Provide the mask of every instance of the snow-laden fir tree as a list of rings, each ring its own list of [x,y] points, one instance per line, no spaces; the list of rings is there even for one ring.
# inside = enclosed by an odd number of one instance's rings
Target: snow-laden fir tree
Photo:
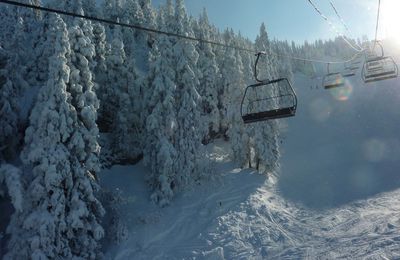
[[[103,18],[111,20],[116,22],[122,18],[122,14],[123,10],[122,6],[122,1],[120,0],[103,0],[101,6],[101,13]],[[107,37],[110,37],[115,26],[113,25],[107,25],[106,27],[105,25],[106,33]]]
[[[175,81],[177,86],[175,98],[175,102],[177,123],[177,130],[174,139],[175,141],[174,146],[177,150],[178,156],[176,164],[178,170],[177,175],[177,184],[179,188],[183,188],[187,185],[197,180],[203,173],[199,167],[199,157],[202,152],[200,121],[200,96],[197,90],[199,82],[194,71],[197,65],[198,55],[193,43],[185,40],[178,40],[173,44],[173,49],[175,57]],[[175,5],[174,28],[174,33],[184,34],[193,36],[193,32],[184,6],[183,0],[177,0]]]
[[[40,29],[38,42],[35,48],[37,54],[36,63],[36,67],[35,76],[37,80],[37,85],[43,85],[48,80],[49,72],[48,74],[49,62],[49,57],[53,55],[52,49],[48,47],[47,43],[48,39],[47,38],[49,34],[48,32],[50,27],[51,27],[50,22],[50,18],[51,14],[47,13],[43,13]]]
[[[150,167],[151,173],[148,179],[153,191],[152,200],[162,206],[167,205],[175,192],[176,174],[178,170],[174,164],[177,155],[176,150],[173,145],[173,138],[177,125],[175,111],[175,94],[176,86],[174,82],[175,78],[175,73],[173,69],[173,64],[174,58],[169,37],[161,35],[156,40],[153,47],[153,56],[150,63],[150,70],[149,77],[150,85],[146,97],[146,108],[149,112],[146,122],[144,146],[144,163]],[[157,21],[161,29],[165,29],[164,10],[161,10],[158,17]]]
[[[128,40],[130,41],[126,43],[128,57],[129,56],[133,55],[136,62],[136,65],[138,72],[143,79],[141,81],[146,81],[145,77],[149,69],[149,61],[152,44],[155,36],[147,32],[140,30],[129,31],[125,32],[125,36],[128,32],[130,38],[134,32],[135,41]],[[136,2],[127,3],[131,9],[136,9],[137,11],[130,15],[130,20],[132,20],[138,25],[143,26],[147,28],[151,28],[155,29],[157,26],[155,19],[156,19],[155,13],[150,0],[131,0]],[[144,85],[147,85],[149,83],[145,82]]]
[[[6,193],[11,198],[11,202],[15,211],[20,212],[23,210],[24,192],[24,187],[23,182],[21,179],[21,170],[12,165],[8,164],[0,164],[0,198],[5,197]]]
[[[122,43],[120,38],[118,41],[113,41],[109,51],[106,57],[106,66],[107,68],[105,76],[104,82],[101,86],[99,91],[100,107],[99,118],[98,122],[103,132],[111,132],[111,129],[114,124],[115,116],[117,112],[118,102],[117,91],[114,85],[117,79],[117,73],[120,69],[120,67],[124,62],[125,57],[120,56],[124,52]]]
[[[222,59],[220,63],[221,83],[223,90],[221,94],[220,93],[221,99],[220,101],[221,105],[220,113],[221,121],[221,131],[225,134],[229,127],[228,110],[232,103],[232,89],[236,86],[236,82],[234,80],[235,74],[237,77],[237,67],[233,68],[237,65],[235,57],[235,50],[231,48],[224,48],[224,51],[222,55]],[[232,30],[226,29],[224,33],[224,43],[228,45],[234,44],[234,34]]]
[[[12,42],[8,39],[12,39],[14,34],[14,30],[13,29],[16,23],[17,19],[17,7],[15,7],[8,5],[4,4],[0,5],[0,43],[3,49],[8,49]]]
[[[132,89],[135,89],[135,69],[133,59],[131,56],[131,62],[127,61],[124,49],[124,45],[121,32],[119,28],[115,28],[110,54],[107,58],[108,64],[108,68],[107,73],[108,77],[107,82],[107,91],[109,95],[103,99],[106,104],[105,109],[110,109],[105,113],[110,112],[113,144],[113,149],[120,159],[125,160],[133,160],[141,153],[140,149],[138,127],[140,116],[133,110],[134,108],[132,101],[139,98]],[[113,100],[113,103],[109,103],[109,100]]]
[[[103,235],[103,230],[99,223],[99,219],[104,212],[101,205],[95,196],[97,187],[90,172],[90,162],[84,158],[77,158],[75,154],[81,155],[74,146],[79,143],[80,149],[85,150],[84,138],[80,138],[81,142],[77,142],[78,132],[82,124],[80,112],[71,103],[71,95],[68,90],[70,84],[71,70],[67,63],[70,55],[70,47],[66,25],[57,14],[51,17],[51,26],[48,39],[49,47],[53,49],[53,54],[50,59],[48,83],[40,89],[37,101],[31,113],[30,124],[25,136],[25,146],[21,158],[26,166],[31,166],[32,171],[26,171],[26,178],[30,179],[22,212],[15,212],[7,231],[11,236],[8,253],[5,259],[44,259],[59,258],[70,259],[77,258],[96,259],[99,255],[99,247],[98,242]]]
[[[132,113],[134,122],[137,141],[144,140],[138,136],[142,136],[143,130],[144,132],[145,119],[142,118],[143,114],[144,99],[139,97],[143,97],[145,90],[149,84],[147,79],[148,75],[148,55],[151,50],[147,45],[147,41],[148,33],[140,30],[133,30],[130,28],[122,28],[122,40],[124,44],[124,50],[126,55],[125,62],[130,71],[129,76],[129,83],[128,93],[130,97],[132,105],[131,113]],[[130,0],[125,2],[123,15],[123,19],[126,23],[146,26],[142,9],[138,0]],[[143,147],[140,141],[136,146],[138,151]]]
[[[249,129],[245,126],[242,118],[239,104],[241,103],[245,87],[246,87],[244,78],[245,72],[244,74],[245,69],[243,65],[241,56],[238,50],[235,53],[235,57],[237,64],[238,74],[237,78],[236,87],[232,91],[232,106],[228,110],[228,115],[231,120],[231,126],[227,133],[229,137],[232,148],[233,154],[235,160],[241,167],[245,167],[250,161],[251,151],[252,147],[250,139]]]
[[[28,89],[29,89],[29,84],[27,80],[28,76],[27,58],[28,56],[29,48],[27,44],[27,35],[25,32],[25,23],[22,17],[18,16],[16,24],[14,26],[14,33],[11,39],[11,43],[8,50],[6,47],[5,50],[8,54],[9,58],[9,62],[7,64],[7,69],[11,80],[19,94]],[[15,48],[19,51],[14,51]]]
[[[18,48],[18,54],[23,56],[23,64],[26,70],[25,80],[31,85],[35,85],[39,83],[43,83],[43,81],[40,81],[38,77],[38,72],[40,69],[38,66],[39,52],[36,51],[43,43],[41,36],[43,28],[42,17],[42,13],[38,11],[26,8],[17,8],[16,11],[17,16],[20,21],[19,34],[14,34],[14,39],[15,39],[10,47],[13,50]],[[42,0],[22,0],[20,2],[32,5],[42,5]],[[17,48],[15,44],[19,45]]]
[[[244,168],[249,161],[250,150],[249,143],[249,138],[245,128],[241,117],[240,108],[241,101],[245,85],[244,81],[243,66],[240,54],[234,48],[225,48],[225,58],[224,65],[221,69],[223,86],[224,86],[224,121],[227,131],[226,133],[230,142],[234,161]],[[231,30],[226,30],[224,35],[226,44],[231,45],[236,45],[234,34]]]
[[[0,161],[6,161],[10,160],[14,158],[16,153],[18,138],[15,138],[15,134],[18,133],[18,114],[19,110],[18,105],[18,92],[16,88],[13,84],[9,76],[8,70],[6,69],[8,60],[6,52],[0,46],[0,90],[1,88],[0,97]]]
[[[276,120],[269,120],[266,122],[262,122],[254,124],[253,132],[252,136],[254,148],[254,158],[252,158],[254,164],[253,166],[258,170],[266,172],[270,172],[277,169],[279,165],[278,161],[280,156],[279,147],[279,122]],[[263,23],[260,28],[260,32],[255,41],[255,48],[260,51],[264,51],[268,54],[261,57],[258,64],[259,78],[264,79],[272,79],[277,77],[276,63],[271,60],[271,49],[265,25]],[[262,95],[261,98],[265,98],[265,96],[273,96],[281,90],[270,87],[267,93],[258,93],[258,95]],[[265,109],[264,107],[259,109]]]
[[[106,73],[107,69],[106,62],[106,58],[108,50],[108,45],[106,39],[105,29],[103,25],[99,23],[95,23],[93,26],[93,37],[92,41],[95,47],[95,55],[93,59],[95,66],[93,72],[93,77],[96,84],[95,86],[97,95],[99,96],[106,81]]]
[[[98,12],[96,4],[96,0],[83,0],[82,3],[82,8],[85,14],[85,15],[93,17],[97,17],[99,16],[99,12]]]
[[[107,19],[111,19],[112,21],[116,21],[121,18],[122,9],[122,5],[121,0],[104,0],[102,4],[102,13],[103,17]]]
[[[243,69],[243,78],[247,87],[249,85],[255,83],[254,72],[254,67],[255,57],[254,53],[244,51],[240,51],[238,54],[240,55],[242,61]],[[252,49],[253,48],[253,44],[249,39],[245,38],[239,33],[238,37],[237,37],[236,41],[238,45],[239,46],[243,48]]]
[[[72,190],[72,196],[71,201],[75,206],[71,207],[68,219],[68,223],[71,227],[76,229],[75,236],[78,238],[74,241],[73,248],[73,252],[79,252],[86,258],[95,256],[98,241],[102,236],[103,231],[99,223],[104,210],[95,195],[99,188],[95,180],[96,173],[100,170],[99,158],[100,147],[98,143],[99,131],[96,122],[99,102],[93,88],[94,86],[90,69],[90,61],[92,61],[95,54],[94,46],[90,38],[92,27],[91,23],[85,20],[77,19],[76,24],[69,29],[71,52],[70,58],[68,64],[71,71],[67,87],[67,91],[71,94],[71,103],[75,110],[77,115],[77,121],[74,128],[74,132],[68,142],[68,148],[71,155],[72,169],[75,184]]]
[[[128,57],[137,53],[136,47],[138,47],[137,45],[145,46],[147,40],[146,33],[142,31],[137,30],[133,30],[130,28],[122,28],[123,37],[123,41],[125,44],[125,51]],[[139,25],[145,25],[143,12],[138,0],[126,0],[124,7],[121,21],[128,24]]]
[[[199,54],[199,59],[197,65],[199,73],[199,92],[202,97],[201,109],[202,115],[202,121],[205,127],[205,131],[202,137],[206,143],[219,133],[220,123],[220,113],[218,107],[218,85],[220,82],[220,76],[214,52],[210,44],[201,42],[197,45],[197,50]],[[208,19],[207,13],[204,8],[199,20],[197,36],[203,39],[211,39],[211,28]]]
[[[28,46],[28,41],[25,32],[26,26],[23,19],[15,9],[10,8],[9,11],[15,11],[15,19],[16,23],[11,27],[14,32],[10,40],[5,41],[5,47],[1,52],[2,59],[0,71],[0,86],[2,86],[0,97],[0,138],[1,142],[0,149],[0,160],[10,160],[14,158],[19,147],[18,146],[21,140],[21,135],[19,131],[20,125],[22,121],[20,118],[20,107],[19,100],[23,93],[29,89],[29,83],[27,82],[28,74],[27,60]],[[15,48],[19,51],[16,51],[12,48]]]
[[[142,11],[143,12],[144,24],[150,28],[156,28],[156,15],[154,10],[152,6],[153,6],[151,0],[139,0]],[[146,34],[147,38],[147,45],[150,49],[154,40],[154,35],[148,34]]]
[[[277,69],[277,71],[280,77],[285,77],[291,79],[293,75],[292,74],[292,68],[291,61],[288,57],[290,56],[289,47],[287,42],[283,42],[275,41],[271,43],[271,48],[274,53],[279,57],[279,62],[276,63]],[[310,70],[310,74],[309,74],[312,78],[314,72],[313,68],[313,64],[307,63],[307,65],[309,65]]]

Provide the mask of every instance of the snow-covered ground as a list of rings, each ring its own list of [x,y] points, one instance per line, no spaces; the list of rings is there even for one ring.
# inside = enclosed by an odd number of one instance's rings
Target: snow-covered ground
[[[229,147],[221,140],[209,146],[209,152],[215,160],[216,178],[177,196],[169,207],[161,208],[149,203],[149,192],[145,183],[146,168],[141,164],[125,167],[117,166],[103,172],[101,176],[102,185],[112,190],[119,189],[123,198],[121,205],[121,214],[129,230],[127,240],[118,245],[111,245],[106,248],[108,259],[329,259],[336,258],[359,259],[400,259],[400,159],[400,142],[398,136],[400,132],[400,80],[390,80],[364,85],[358,75],[348,80],[345,91],[326,91],[321,88],[319,79],[312,80],[300,75],[295,75],[295,84],[299,99],[298,115],[287,121],[282,147],[281,170],[277,177],[261,175],[251,170],[239,170],[229,159]]]
[[[253,171],[236,169],[231,163],[222,161],[218,165],[218,171],[225,173],[215,182],[199,186],[177,197],[171,206],[164,208],[149,205],[149,195],[144,182],[145,168],[141,165],[125,167],[117,166],[109,171],[103,173],[102,180],[109,188],[120,189],[124,199],[122,203],[123,216],[129,228],[129,236],[127,241],[109,248],[107,258],[112,259],[264,259],[337,258],[370,257],[370,259],[394,259],[400,257],[400,205],[398,201],[400,190],[383,193],[367,199],[360,200],[338,207],[322,210],[311,209],[299,204],[295,204],[284,198],[277,189],[273,178],[268,178]],[[214,148],[222,150],[220,142]]]

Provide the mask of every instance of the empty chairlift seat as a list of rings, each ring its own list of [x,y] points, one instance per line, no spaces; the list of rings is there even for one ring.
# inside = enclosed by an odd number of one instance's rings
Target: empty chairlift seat
[[[295,116],[297,105],[297,97],[288,79],[284,78],[269,81],[267,80],[248,86],[243,97],[241,105],[241,115],[245,124],[273,119],[285,118]]]
[[[363,71],[362,75],[363,77],[363,81],[366,83],[383,80],[392,78],[396,78],[398,75],[398,69],[397,65],[393,59],[392,57],[376,57],[368,59],[366,61],[363,67]]]
[[[344,86],[344,80],[342,74],[338,72],[334,72],[336,73],[329,73],[324,76],[323,81],[323,85],[325,89],[329,89],[339,87]]]

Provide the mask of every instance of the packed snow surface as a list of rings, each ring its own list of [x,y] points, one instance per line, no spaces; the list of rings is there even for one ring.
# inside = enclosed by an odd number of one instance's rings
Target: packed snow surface
[[[148,203],[150,194],[145,182],[146,168],[141,164],[134,166],[116,166],[103,172],[101,176],[102,185],[112,190],[118,189],[123,197],[121,214],[129,230],[128,240],[119,244],[108,245],[106,257],[112,259],[331,259],[335,258],[358,259],[400,259],[400,187],[399,168],[400,142],[398,136],[400,129],[400,82],[396,79],[363,85],[358,74],[354,77],[347,79],[346,87],[339,90],[326,91],[321,88],[321,78],[312,79],[296,74],[294,81],[299,98],[298,115],[294,118],[286,121],[283,128],[281,168],[277,174],[261,175],[250,169],[240,170],[231,161],[227,144],[220,140],[210,145],[208,151],[215,163],[216,178],[178,195],[168,207],[162,208]]]
[[[226,173],[216,182],[196,187],[175,199],[171,206],[164,208],[148,206],[149,194],[144,184],[143,174],[145,170],[141,165],[128,167],[115,166],[110,172],[104,174],[103,181],[108,183],[108,187],[121,189],[125,199],[123,215],[129,227],[129,237],[127,241],[109,249],[107,258],[114,259],[270,259],[330,258],[369,257],[379,259],[392,259],[400,257],[400,219],[399,190],[383,193],[368,199],[356,201],[340,207],[324,210],[313,210],[286,200],[274,187],[273,180],[249,170],[238,170],[230,163],[221,163],[219,169]]]

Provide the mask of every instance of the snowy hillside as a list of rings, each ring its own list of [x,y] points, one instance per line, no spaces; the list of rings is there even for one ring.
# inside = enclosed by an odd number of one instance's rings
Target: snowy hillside
[[[102,183],[111,189],[118,189],[123,198],[120,203],[121,215],[128,227],[127,240],[118,245],[107,245],[107,258],[114,259],[275,259],[357,258],[370,257],[374,259],[394,259],[400,256],[398,244],[400,237],[400,209],[398,203],[399,189],[366,197],[340,206],[327,209],[311,209],[302,204],[294,203],[277,188],[276,179],[261,175],[251,170],[240,170],[227,160],[225,152],[227,148],[225,142],[219,141],[213,146],[217,160],[216,167],[219,174],[217,181],[196,187],[175,199],[173,204],[166,208],[148,207],[148,194],[143,177],[144,166],[125,167],[117,166],[101,174]],[[308,197],[301,186],[292,186],[296,193]],[[317,186],[313,186],[319,191],[313,195],[323,197],[327,194]],[[306,172],[296,171],[297,175],[303,175],[307,178]],[[341,199],[338,192],[334,199]]]
[[[118,245],[109,246],[107,256],[112,259],[332,259],[336,258],[355,259],[396,259],[400,257],[400,208],[399,204],[400,186],[398,174],[399,164],[397,157],[400,151],[397,135],[400,129],[396,119],[400,112],[400,83],[399,79],[366,85],[356,76],[349,80],[352,90],[344,92],[347,98],[334,91],[322,90],[320,79],[312,80],[298,73],[294,80],[300,100],[298,114],[295,118],[286,122],[282,153],[281,168],[278,179],[275,175],[261,175],[254,171],[238,169],[230,160],[228,143],[220,140],[208,146],[208,152],[215,163],[216,180],[193,188],[181,195],[167,208],[149,207],[147,203],[148,194],[143,177],[145,169],[142,165],[131,167],[115,167],[102,173],[102,182],[111,189],[119,189],[123,198],[121,205],[121,213],[128,226],[127,240]],[[133,187],[125,183],[135,183]]]
[[[377,41],[346,38],[340,35],[333,39],[299,43],[270,38],[267,25],[261,22],[255,41],[230,28],[218,28],[209,20],[206,8],[197,17],[189,16],[183,0],[167,0],[155,8],[150,0],[58,1],[22,0],[18,2],[0,2],[0,259],[304,259],[358,258],[389,259],[400,258],[400,226],[398,200],[400,181],[398,174],[400,148],[398,119],[400,115],[400,82],[398,78],[365,85],[361,80],[360,70],[339,89],[324,90],[321,83],[324,72],[343,69],[344,60],[357,56],[373,55]],[[400,52],[396,45],[383,43],[386,54],[393,55],[400,64]],[[265,116],[283,116],[296,116],[289,119],[265,121]],[[246,87],[258,77],[266,80],[247,91]],[[246,125],[242,112],[253,122],[263,115],[263,121]],[[297,98],[289,84],[289,80],[293,82]]]

